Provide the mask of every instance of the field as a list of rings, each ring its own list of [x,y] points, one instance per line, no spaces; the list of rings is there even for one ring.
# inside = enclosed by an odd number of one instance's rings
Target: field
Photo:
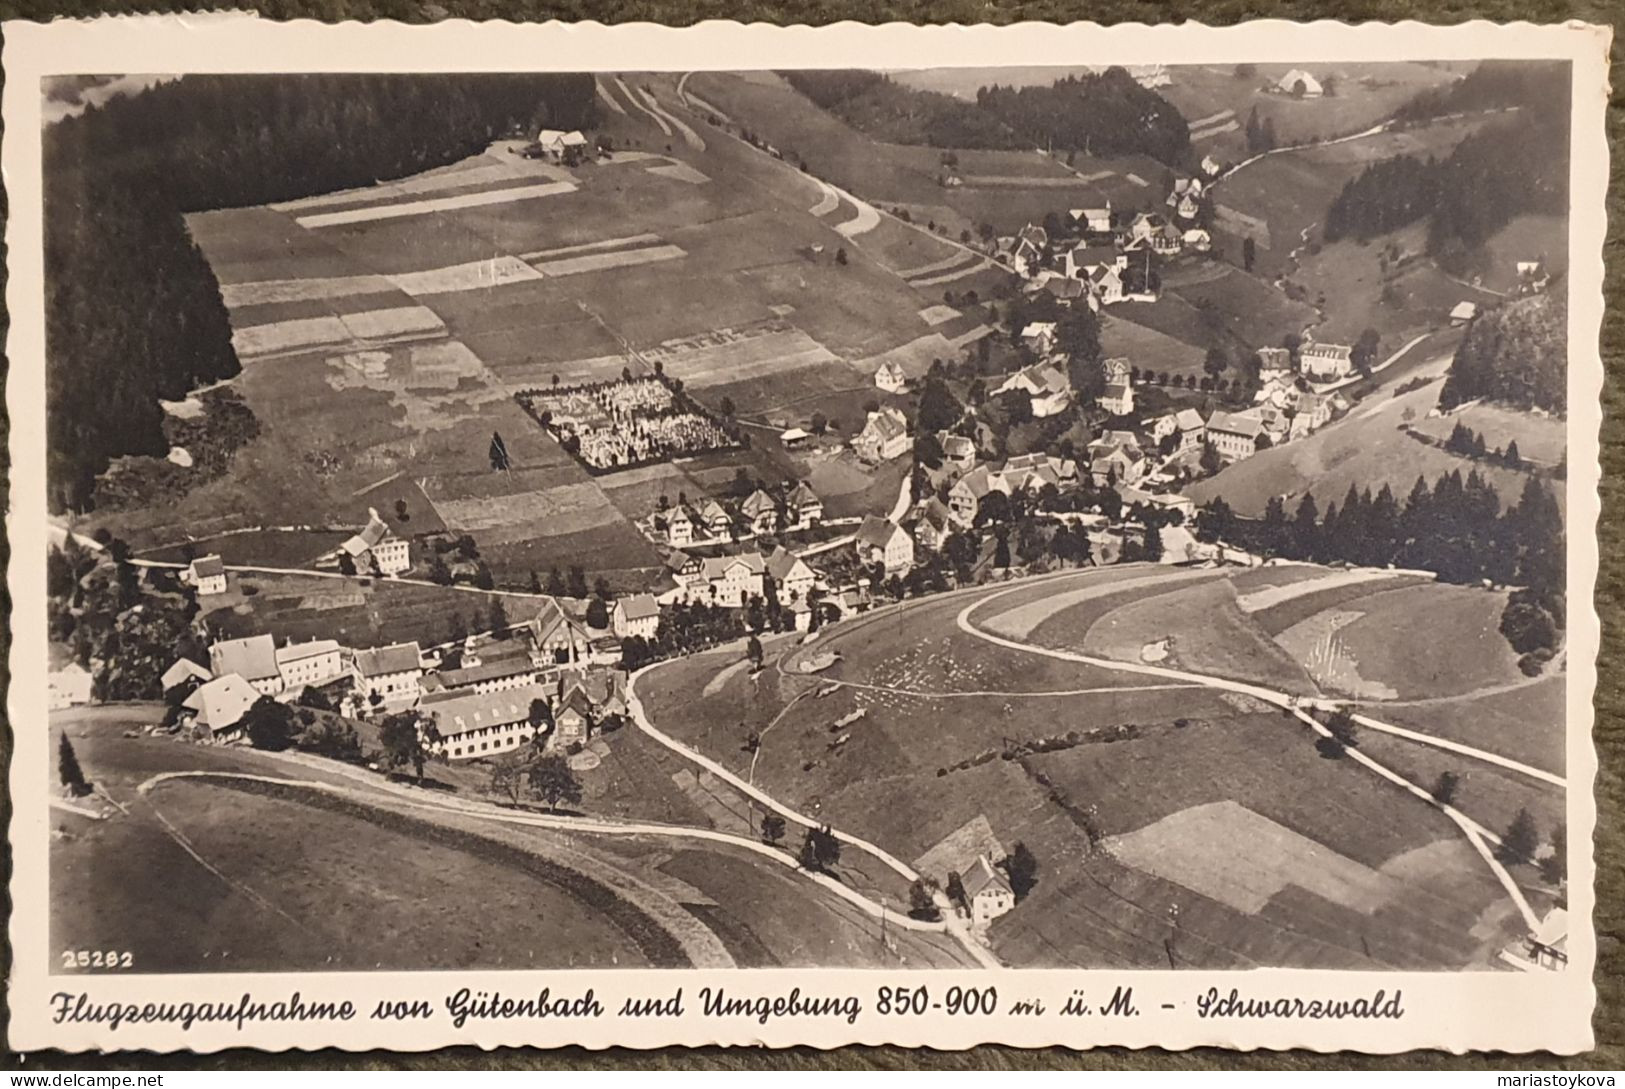
[[[400,498],[420,512],[410,529],[473,533],[501,583],[522,586],[530,571],[591,559],[616,586],[641,587],[658,568],[660,558],[630,522],[643,512],[574,462],[512,400],[520,390],[608,379],[662,365],[714,410],[726,396],[747,414],[863,385],[886,353],[948,355],[956,351],[920,313],[940,303],[942,284],[913,288],[897,272],[959,259],[965,250],[827,190],[795,168],[710,128],[680,105],[668,76],[601,81],[600,90],[623,109],[603,111],[617,154],[573,169],[522,158],[511,141],[451,166],[357,190],[271,206],[196,213],[188,223],[221,282],[246,369],[233,384],[258,416],[262,433],[236,454],[228,472],[163,506],[89,518],[86,531],[105,525],[140,549],[175,548],[183,542],[261,526],[358,527],[370,505],[386,511]],[[305,540],[247,536],[230,547],[259,562],[307,563]],[[793,467],[768,444],[745,463],[754,475],[781,476]],[[502,436],[513,464],[493,472],[487,455],[493,431]],[[682,471],[700,482],[733,459],[705,457]]]
[[[954,623],[963,611],[971,627],[1022,643],[1141,661],[1146,637],[1172,638],[1167,664],[1318,692],[1310,677],[1253,617],[1355,582],[1344,573],[1306,567],[1229,575],[1131,566],[1058,576],[1001,590],[975,589],[842,622],[809,648],[769,653],[769,669],[753,678],[720,653],[672,662],[642,677],[637,689],[651,720],[793,806],[874,840],[897,856],[944,867],[979,842],[1026,843],[1041,860],[1036,891],[992,928],[993,947],[1012,964],[1035,966],[1325,966],[1484,967],[1519,925],[1494,878],[1448,820],[1355,764],[1324,759],[1303,725],[1250,697],[1046,657],[982,640]],[[1397,678],[1430,637],[1415,620],[1385,619],[1408,636],[1381,665]],[[826,650],[842,658],[815,676],[800,675],[795,664]],[[1366,589],[1379,610],[1391,579],[1376,577]],[[1513,797],[1490,783],[1469,760],[1484,797]],[[1438,603],[1413,589],[1408,592],[1419,617]],[[1205,638],[1216,612],[1227,618],[1220,637]],[[1175,934],[1168,929],[1170,903],[1180,905]],[[754,755],[744,741],[754,731],[762,741]],[[1493,681],[1469,670],[1463,685]],[[1501,811],[1486,801],[1487,822]]]
[[[1298,100],[1286,94],[1264,93],[1260,86],[1280,80],[1292,65],[1258,64],[1253,75],[1237,78],[1233,66],[1175,66],[1168,69],[1173,84],[1158,90],[1190,119],[1195,150],[1233,161],[1246,157],[1245,124],[1255,107],[1260,121],[1272,120],[1280,145],[1359,132],[1388,118],[1395,109],[1425,89],[1445,84],[1455,76],[1446,67],[1407,63],[1372,64],[1310,65],[1306,69],[1319,80],[1333,79],[1335,94],[1315,99]]]
[[[960,231],[991,222],[1000,233],[1010,233],[1052,211],[1110,200],[1123,207],[1142,205],[1165,168],[1144,157],[1114,160],[1078,155],[1071,165],[1032,151],[956,150],[962,186],[947,188],[938,181],[944,171],[940,149],[875,141],[835,118],[771,73],[740,74],[696,72],[685,86],[787,154],[804,160],[812,173],[886,208],[905,207],[918,222],[931,217],[957,239]]]
[[[1507,292],[1517,285],[1516,265],[1520,261],[1541,260],[1552,275],[1560,275],[1567,270],[1567,222],[1563,217],[1528,215],[1518,217],[1494,235],[1474,254],[1469,257],[1467,279],[1477,279],[1487,290]]]
[[[540,601],[525,596],[379,579],[345,579],[321,576],[246,574],[233,579],[232,592],[209,601],[202,618],[222,639],[266,632],[289,642],[328,637],[357,648],[415,640],[426,646],[449,640],[453,615],[467,621],[488,617],[491,604],[500,598],[511,624],[527,620],[537,611]]]
[[[1146,325],[1115,316],[1109,310],[1102,315],[1100,338],[1103,357],[1127,357],[1135,367],[1160,373],[1165,371],[1170,375],[1202,376],[1206,353],[1203,348]],[[1160,300],[1154,307],[1162,307]]]
[[[1260,517],[1272,495],[1285,497],[1289,511],[1306,491],[1312,489],[1318,502],[1341,501],[1351,484],[1377,492],[1386,482],[1397,496],[1407,495],[1419,474],[1431,484],[1437,477],[1456,470],[1466,473],[1475,467],[1499,493],[1504,507],[1516,501],[1524,485],[1525,474],[1486,462],[1471,462],[1403,433],[1402,425],[1422,426],[1429,411],[1436,405],[1441,383],[1436,382],[1397,396],[1380,389],[1355,406],[1348,416],[1306,438],[1256,454],[1192,485],[1186,493],[1199,505],[1221,495],[1240,515]],[[1448,368],[1448,357],[1427,356],[1429,361],[1405,367],[1407,374],[1442,375]],[[1549,421],[1531,421],[1541,433]],[[1384,381],[1398,377],[1383,373]]]
[[[1279,345],[1287,334],[1300,333],[1317,319],[1313,307],[1291,300],[1271,284],[1232,266],[1221,276],[1168,285],[1167,291],[1188,303],[1199,312],[1209,306],[1219,317],[1223,329],[1249,348]]]
[[[1228,252],[1239,254],[1242,241],[1250,235],[1254,238],[1257,256],[1256,272],[1270,278],[1289,269],[1293,251],[1309,242],[1311,232],[1323,222],[1328,207],[1347,181],[1360,173],[1369,162],[1399,154],[1446,156],[1459,141],[1483,124],[1482,118],[1445,122],[1399,132],[1387,132],[1334,145],[1269,154],[1225,177],[1213,191],[1221,236]],[[1250,220],[1266,225],[1261,233],[1249,227]],[[1328,101],[1324,99],[1310,105],[1318,106]]]

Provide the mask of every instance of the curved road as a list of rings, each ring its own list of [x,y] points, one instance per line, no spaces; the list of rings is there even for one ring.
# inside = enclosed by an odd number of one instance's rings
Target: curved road
[[[1023,587],[1017,587],[980,598],[961,609],[956,620],[959,629],[970,635],[1009,649],[1109,669],[1190,682],[1252,697],[1288,711],[1322,737],[1332,736],[1325,726],[1301,708],[1295,696],[1245,682],[1167,667],[1117,661],[1064,650],[1036,646],[990,633],[972,624],[969,617],[978,607]],[[1500,843],[1500,838],[1452,806],[1438,803],[1428,792],[1355,748],[1346,748],[1346,756],[1442,812],[1457,825],[1490,868],[1533,931],[1540,923],[1515,881],[1487,845]],[[1409,731],[1360,715],[1357,720],[1377,731],[1392,733],[1466,755],[1564,787],[1564,779],[1491,753]]]

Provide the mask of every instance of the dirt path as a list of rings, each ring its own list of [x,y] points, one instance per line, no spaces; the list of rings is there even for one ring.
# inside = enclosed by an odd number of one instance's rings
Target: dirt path
[[[1170,679],[1190,681],[1216,689],[1247,695],[1287,711],[1321,737],[1331,737],[1329,730],[1300,706],[1295,696],[1256,685],[1173,668],[1118,661],[1023,643],[976,627],[969,618],[979,606],[1013,591],[1002,591],[963,607],[956,620],[961,631],[1005,648],[1093,666]],[[1488,846],[1500,843],[1500,838],[1450,805],[1441,804],[1420,787],[1355,748],[1345,748],[1345,756],[1447,815],[1460,829],[1503,886],[1532,931],[1539,922],[1518,885]],[[1465,755],[1566,789],[1566,780],[1490,752],[1397,727],[1363,715],[1355,719],[1368,728]]]

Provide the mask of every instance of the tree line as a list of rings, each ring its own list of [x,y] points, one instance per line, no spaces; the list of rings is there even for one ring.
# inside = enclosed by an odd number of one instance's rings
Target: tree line
[[[584,74],[314,75],[291,76],[190,76],[88,110],[50,126],[44,134],[47,375],[50,502],[54,509],[87,510],[96,476],[116,457],[167,453],[160,399],[178,399],[199,385],[231,377],[240,371],[215,275],[187,229],[185,213],[296,198],[410,174],[471,155],[514,126],[546,123],[570,129],[591,124],[595,108],[592,76]]]
[[[1445,159],[1399,156],[1373,163],[1345,184],[1328,209],[1322,234],[1328,243],[1347,237],[1364,241],[1423,219],[1428,221],[1427,252],[1449,272],[1462,272],[1469,255],[1516,216],[1535,213],[1561,215],[1567,211],[1567,116],[1555,117],[1546,109],[1522,109],[1510,118],[1492,123],[1464,138]]]
[[[869,71],[787,71],[781,74],[791,85],[821,107],[866,134],[892,142],[947,148],[1025,150],[1036,146],[1100,156],[1145,154],[1171,165],[1184,165],[1190,157],[1189,126],[1176,107],[1156,92],[1140,86],[1124,69],[1115,67],[1101,73],[1068,76],[1046,86],[1011,87],[996,85],[979,88],[974,104],[945,94],[909,89],[883,74]]]
[[[1261,520],[1240,520],[1221,497],[1208,502],[1196,516],[1197,536],[1208,541],[1223,540],[1269,556],[1318,562],[1419,569],[1435,572],[1441,581],[1460,584],[1483,582],[1514,587],[1500,625],[1526,671],[1536,672],[1554,650],[1565,624],[1566,553],[1562,511],[1548,483],[1535,476],[1527,477],[1518,502],[1502,511],[1499,495],[1474,468],[1464,477],[1459,469],[1438,477],[1431,488],[1420,475],[1403,503],[1385,483],[1377,493],[1351,485],[1340,507],[1334,500],[1322,513],[1313,493],[1306,493],[1290,516],[1281,497],[1271,498]]]

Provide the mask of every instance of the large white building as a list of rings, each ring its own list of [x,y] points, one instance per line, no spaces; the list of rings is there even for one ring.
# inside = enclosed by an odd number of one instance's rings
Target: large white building
[[[309,685],[319,685],[341,676],[346,671],[345,650],[337,641],[328,639],[289,644],[276,650],[276,661],[284,690],[295,691]]]
[[[1217,410],[1211,415],[1206,424],[1206,439],[1210,442],[1225,461],[1235,461],[1250,457],[1257,452],[1259,439],[1265,431],[1262,415],[1257,409],[1240,412]]]
[[[421,694],[422,661],[420,647],[415,641],[358,651],[355,656],[354,670],[358,679],[358,691],[363,698],[370,699],[375,692],[387,707],[409,706],[417,701]]]
[[[227,592],[228,586],[227,574],[221,557],[215,553],[192,560],[185,574],[185,581],[191,582],[199,596],[219,595]]]
[[[652,640],[657,634],[660,621],[659,605],[651,594],[635,594],[618,598],[611,612],[612,629],[617,638],[639,637]]]
[[[1014,908],[1016,902],[1014,893],[1006,878],[983,856],[979,856],[962,879],[965,898],[969,908],[973,925],[986,925]]]
[[[1352,352],[1351,346],[1326,343],[1306,343],[1301,347],[1299,356],[1301,372],[1313,381],[1324,382],[1339,380],[1348,376],[1353,371]]]
[[[341,544],[341,552],[350,557],[359,572],[375,567],[379,574],[387,576],[396,575],[409,569],[411,565],[409,542],[393,535],[375,509],[369,509],[369,520],[364,529]]]
[[[533,683],[522,687],[498,692],[457,696],[425,705],[422,712],[432,719],[440,738],[435,748],[449,759],[457,760],[492,756],[517,749],[532,742],[539,726],[532,721],[530,712],[534,700],[547,700],[547,685]]]
[[[913,564],[913,540],[901,526],[875,515],[866,515],[855,540],[858,559],[865,563],[881,563],[888,574],[906,572]]]

